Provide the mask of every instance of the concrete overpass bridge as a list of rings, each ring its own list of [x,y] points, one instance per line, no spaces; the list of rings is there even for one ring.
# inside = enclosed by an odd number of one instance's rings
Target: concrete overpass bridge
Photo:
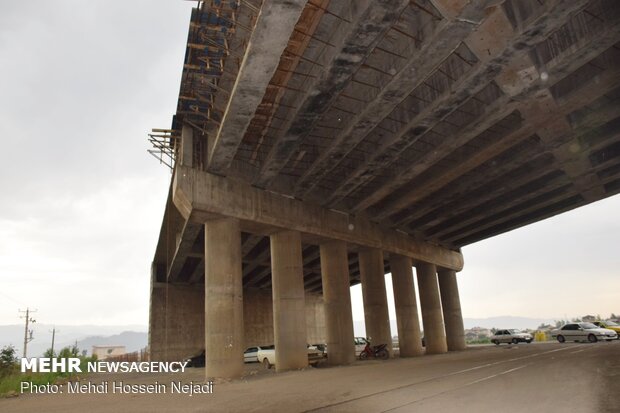
[[[390,335],[399,334],[401,357],[422,354],[416,301],[420,300],[428,354],[465,348],[456,274],[463,266],[461,247],[619,193],[620,187],[620,2],[613,0],[330,0],[211,0],[199,2],[192,13],[177,109],[171,129],[157,130],[150,137],[160,152],[170,157],[173,177],[152,269],[150,344],[153,359],[178,359],[206,347],[208,377],[239,377],[246,345],[276,344],[278,370],[304,367],[306,342],[328,342],[330,364],[350,364],[354,353],[349,285],[362,284],[367,334],[377,342],[391,342]],[[384,277],[386,272],[392,272],[399,331],[390,333]],[[419,292],[414,291],[413,267],[418,278]]]

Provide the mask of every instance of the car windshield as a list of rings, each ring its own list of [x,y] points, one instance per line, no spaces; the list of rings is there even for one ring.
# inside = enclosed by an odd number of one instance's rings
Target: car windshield
[[[583,328],[588,329],[593,329],[598,328],[597,326],[591,323],[587,323],[582,323],[578,324]]]
[[[521,331],[517,329],[511,329],[509,330],[511,334],[516,334],[521,333]]]
[[[606,321],[606,324],[609,326],[620,327],[620,324],[616,323],[612,321]]]

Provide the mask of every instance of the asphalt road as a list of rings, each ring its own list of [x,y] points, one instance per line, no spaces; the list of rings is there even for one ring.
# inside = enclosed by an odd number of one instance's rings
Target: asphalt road
[[[460,352],[407,359],[357,362],[352,366],[333,368],[316,368],[279,374],[253,370],[251,365],[244,379],[227,382],[215,382],[213,394],[192,395],[176,394],[85,394],[25,395],[11,399],[0,400],[0,411],[9,413],[32,412],[264,412],[546,412],[584,412],[603,413],[620,412],[620,340],[609,343],[523,344],[473,348]],[[204,369],[194,369],[181,375],[143,374],[94,375],[86,379],[93,382],[120,380],[126,383],[162,383],[179,380],[186,382],[203,380]]]

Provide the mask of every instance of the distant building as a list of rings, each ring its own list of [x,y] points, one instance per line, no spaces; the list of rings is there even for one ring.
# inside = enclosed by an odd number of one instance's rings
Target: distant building
[[[489,337],[493,334],[492,333],[489,329],[480,327],[473,327],[473,328],[465,330],[465,337],[466,341],[482,340]]]
[[[111,357],[122,355],[126,353],[126,347],[123,345],[106,345],[98,346],[94,345],[92,348],[92,355],[97,357],[97,359],[102,360]]]
[[[590,322],[597,321],[598,319],[598,318],[592,315],[587,315],[583,317],[582,316],[582,321],[585,322]]]

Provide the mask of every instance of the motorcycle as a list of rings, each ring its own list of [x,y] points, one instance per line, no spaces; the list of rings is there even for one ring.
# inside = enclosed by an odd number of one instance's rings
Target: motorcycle
[[[359,356],[360,360],[364,360],[370,358],[375,358],[384,360],[389,358],[389,353],[387,349],[387,344],[380,344],[372,347],[370,341],[371,340],[367,339],[365,348],[361,352]]]

